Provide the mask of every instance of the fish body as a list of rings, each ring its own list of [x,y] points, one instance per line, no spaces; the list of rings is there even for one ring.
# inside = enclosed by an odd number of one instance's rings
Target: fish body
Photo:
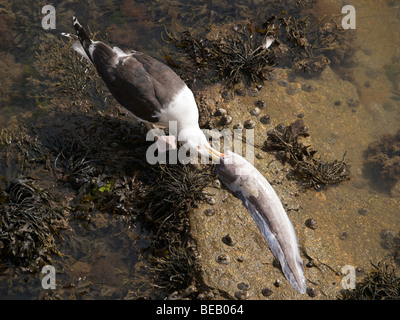
[[[220,159],[220,163],[216,165],[215,171],[221,181],[233,194],[239,198],[255,220],[263,236],[275,257],[279,259],[283,273],[294,288],[301,293],[306,293],[306,282],[303,269],[303,262],[300,255],[297,238],[294,228],[282,205],[281,201],[272,187],[260,172],[245,159],[236,153],[228,152]]]

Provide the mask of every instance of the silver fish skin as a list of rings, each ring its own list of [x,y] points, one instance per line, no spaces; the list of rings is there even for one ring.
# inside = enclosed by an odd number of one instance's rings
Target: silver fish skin
[[[221,181],[235,196],[239,198],[255,220],[263,236],[275,257],[279,259],[284,275],[295,289],[303,295],[306,291],[306,281],[304,275],[303,262],[300,256],[299,248],[295,230],[283,207],[281,202],[275,191],[261,173],[245,159],[238,154],[228,151],[220,160],[219,164],[216,165],[215,171]]]

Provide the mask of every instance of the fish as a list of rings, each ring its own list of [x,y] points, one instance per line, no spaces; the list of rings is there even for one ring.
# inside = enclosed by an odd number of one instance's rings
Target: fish
[[[298,242],[295,230],[289,218],[286,213],[280,200],[274,189],[259,171],[243,157],[228,150],[220,159],[219,163],[215,165],[214,171],[223,185],[233,193],[244,205],[255,221],[274,256],[279,260],[283,274],[292,286],[299,292],[303,294],[306,292],[306,280],[304,275],[303,262],[300,255]]]

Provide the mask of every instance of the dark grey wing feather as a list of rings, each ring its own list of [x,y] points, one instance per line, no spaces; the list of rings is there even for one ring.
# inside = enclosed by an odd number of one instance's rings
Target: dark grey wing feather
[[[119,103],[138,117],[149,122],[158,122],[157,113],[172,100],[174,91],[172,87],[179,88],[184,86],[183,82],[169,67],[157,60],[144,54],[136,52],[123,57],[120,56],[108,46],[103,43],[99,42],[94,44],[93,59],[96,68],[112,94]]]

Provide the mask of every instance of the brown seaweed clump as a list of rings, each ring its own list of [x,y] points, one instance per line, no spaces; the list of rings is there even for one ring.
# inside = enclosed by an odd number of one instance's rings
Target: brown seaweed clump
[[[244,79],[246,85],[261,83],[273,69],[274,65],[278,64],[292,69],[296,72],[305,76],[314,76],[319,74],[329,65],[336,67],[336,71],[345,72],[344,68],[352,63],[353,55],[356,49],[354,38],[356,33],[342,28],[340,16],[326,17],[317,17],[311,14],[305,16],[298,13],[292,15],[283,10],[279,15],[269,15],[267,19],[251,21],[231,27],[227,26],[219,32],[211,32],[205,36],[194,36],[190,31],[186,30],[177,35],[167,32],[168,42],[183,50],[190,59],[190,64],[183,58],[179,58],[182,64],[177,64],[168,53],[164,58],[173,68],[179,68],[182,78],[195,77],[209,81],[216,78],[215,73],[220,79],[224,79],[229,89]]]
[[[294,71],[306,75],[311,75],[320,74],[326,66],[331,65],[340,68],[351,63],[353,54],[356,48],[354,42],[354,32],[342,29],[340,16],[335,16],[328,18],[326,15],[322,17],[317,17],[313,15],[301,16],[297,17],[286,12],[283,12],[278,16],[271,15],[256,31],[276,39],[272,49],[278,62],[282,60],[286,65],[293,67]]]
[[[237,25],[222,34],[209,39],[205,37],[194,36],[188,31],[184,31],[177,36],[167,33],[170,42],[178,48],[183,49],[192,61],[192,70],[201,70],[203,78],[214,78],[217,76],[221,79],[225,80],[227,87],[231,88],[242,80],[248,85],[261,82],[267,79],[267,75],[271,72],[274,62],[271,51],[264,46],[263,38],[258,36],[248,25]],[[166,61],[175,68],[177,66],[168,55]]]
[[[1,263],[10,262],[22,271],[36,272],[44,263],[49,261],[50,255],[59,253],[55,243],[55,238],[58,233],[58,230],[66,228],[67,225],[62,213],[61,209],[54,205],[53,201],[49,193],[35,184],[35,180],[28,177],[21,176],[11,181],[7,182],[5,187],[0,187],[0,241]]]
[[[309,131],[300,118],[287,127],[281,124],[267,133],[268,138],[264,145],[264,149],[269,152],[273,151],[276,152],[276,158],[283,163],[289,163],[293,169],[293,176],[302,181],[302,185],[308,188],[312,187],[319,189],[323,186],[338,183],[349,179],[349,171],[344,155],[342,160],[335,160],[330,162],[320,158],[318,159],[314,158],[316,151],[309,146],[304,145],[300,140],[301,137],[305,138],[309,136]]]
[[[168,295],[175,291],[179,291],[179,298],[183,298],[197,291],[196,286],[201,283],[199,265],[197,260],[198,256],[195,243],[191,239],[188,212],[199,203],[205,200],[203,189],[212,182],[213,176],[208,166],[198,167],[190,164],[184,165],[179,163],[174,165],[156,165],[151,167],[149,180],[151,182],[140,195],[140,203],[139,207],[144,215],[144,225],[148,226],[155,233],[154,242],[155,251],[149,261],[151,265],[150,270],[158,287],[163,293]]]
[[[33,77],[28,78],[28,88],[27,96],[33,99],[39,107],[51,105],[62,105],[69,101],[75,101],[76,105],[80,103],[87,106],[95,106],[101,110],[108,106],[115,107],[117,104],[92,65],[87,60],[80,56],[71,48],[72,44],[72,40],[67,41],[58,39],[49,41],[44,41],[39,44],[36,54],[36,59],[34,63],[34,67],[38,74]],[[97,33],[91,33],[90,38],[98,40],[105,40],[103,39],[97,39]]]
[[[16,272],[29,273],[35,272],[46,263],[50,262],[52,254],[60,254],[56,244],[60,230],[68,228],[68,224],[63,205],[55,198],[50,189],[41,185],[43,183],[41,179],[36,178],[37,165],[44,163],[44,154],[36,140],[23,135],[19,136],[3,129],[0,136],[0,268],[0,272],[4,274]]]
[[[374,269],[360,282],[357,283],[355,289],[351,290],[347,290],[342,293],[342,298],[346,300],[400,300],[400,278],[396,274],[396,270],[394,267],[383,262],[379,262],[377,265],[372,264]]]
[[[204,201],[205,197],[202,191],[212,180],[212,176],[207,168],[199,168],[190,164],[184,165],[180,164],[170,165],[156,165],[151,168],[154,174],[151,185],[148,192],[144,194],[143,200],[150,209],[149,214],[154,222],[155,217],[159,221],[166,219],[174,214],[178,215],[182,212],[184,212],[193,207],[199,201]]]
[[[400,130],[394,135],[383,135],[380,140],[371,143],[365,153],[364,172],[376,186],[380,187],[388,191],[396,185],[400,178]]]
[[[274,151],[278,152],[277,157],[280,160],[284,163],[288,162],[291,166],[295,166],[300,161],[305,161],[312,158],[316,151],[311,149],[310,146],[306,146],[300,141],[300,137],[306,138],[310,135],[308,128],[304,124],[302,120],[298,119],[287,127],[282,124],[278,125],[267,133],[268,137],[264,147],[268,151]]]

